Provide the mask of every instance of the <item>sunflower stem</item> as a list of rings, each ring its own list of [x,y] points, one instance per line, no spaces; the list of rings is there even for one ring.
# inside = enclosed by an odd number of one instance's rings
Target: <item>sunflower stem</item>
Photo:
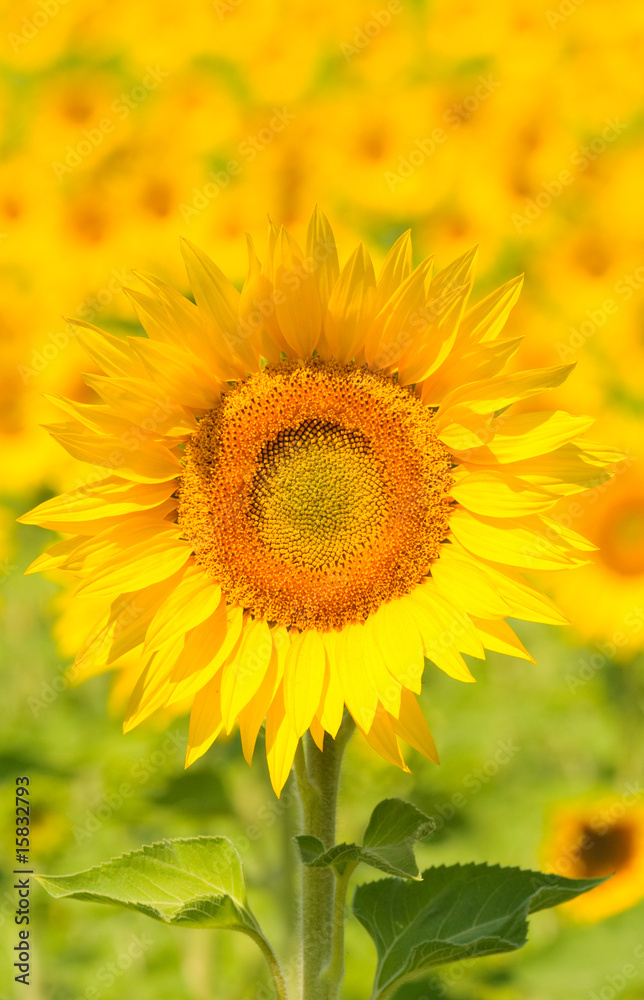
[[[355,725],[347,714],[335,740],[325,733],[323,752],[318,749],[308,732],[302,740],[296,756],[295,771],[302,810],[302,833],[317,837],[327,850],[335,844],[336,807],[340,770],[344,749]],[[331,985],[330,977],[324,974],[330,965],[333,951],[334,909],[336,890],[336,877],[331,869],[304,866],[302,873],[301,929],[302,989],[303,1000],[330,1000],[334,994],[329,992]]]
[[[337,1000],[344,975],[344,935],[346,903],[347,892],[350,879],[358,863],[350,861],[341,875],[336,872],[335,894],[332,923],[332,933],[331,952],[329,964],[323,975],[323,980],[326,984],[328,1000]]]

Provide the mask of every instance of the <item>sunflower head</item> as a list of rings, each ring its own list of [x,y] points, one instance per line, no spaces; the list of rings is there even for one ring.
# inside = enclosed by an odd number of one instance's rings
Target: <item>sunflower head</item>
[[[639,902],[644,896],[644,810],[637,802],[637,797],[629,793],[624,798],[612,797],[562,806],[552,814],[543,851],[544,861],[550,871],[572,878],[606,877],[607,881],[590,892],[566,904],[564,910],[571,918],[581,922],[594,923],[627,909]]]
[[[399,738],[436,761],[435,746],[417,702],[426,658],[458,680],[472,681],[464,655],[483,657],[488,649],[530,658],[504,618],[561,623],[561,613],[523,578],[522,573],[581,565],[588,542],[558,522],[553,510],[559,498],[606,477],[607,452],[580,437],[592,421],[560,412],[512,413],[509,407],[565,380],[569,367],[504,374],[519,341],[502,337],[503,326],[521,288],[517,278],[471,306],[473,251],[434,274],[431,259],[413,267],[409,232],[397,239],[376,276],[369,254],[361,244],[340,270],[333,234],[323,214],[314,212],[303,251],[287,232],[271,226],[263,264],[249,241],[249,273],[240,294],[206,255],[186,242],[183,249],[195,303],[153,277],[140,276],[146,291],[129,289],[146,335],[120,339],[80,323],[78,337],[105,375],[86,377],[100,401],[91,405],[56,399],[69,420],[49,428],[72,455],[104,471],[70,494],[48,501],[21,519],[73,534],[34,563],[32,570],[58,566],[79,576],[78,595],[104,600],[106,612],[81,649],[76,663],[81,675],[114,665],[136,649],[142,670],[130,698],[126,726],[133,726],[160,708],[192,702],[188,763],[200,756],[220,733],[239,725],[245,755],[250,759],[263,722],[270,773],[278,793],[287,778],[299,738],[308,730],[321,748],[325,732],[335,737],[346,709],[375,751],[405,769]]]

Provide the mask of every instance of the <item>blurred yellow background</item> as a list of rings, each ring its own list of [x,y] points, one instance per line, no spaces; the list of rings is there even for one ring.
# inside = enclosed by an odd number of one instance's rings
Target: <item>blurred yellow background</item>
[[[93,686],[56,696],[42,717],[27,701],[66,666],[73,650],[67,633],[55,648],[49,635],[55,586],[20,574],[47,539],[35,529],[14,530],[15,515],[78,481],[78,467],[39,426],[56,418],[47,393],[92,401],[80,373],[92,370],[63,317],[86,320],[119,335],[139,329],[122,287],[135,280],[130,271],[151,271],[188,292],[177,241],[184,235],[211,255],[239,287],[246,271],[246,232],[262,254],[267,214],[301,237],[315,202],[327,213],[339,240],[341,261],[361,238],[379,261],[398,234],[411,227],[417,259],[435,251],[438,267],[479,243],[478,295],[525,271],[525,287],[506,334],[525,337],[516,366],[578,363],[570,380],[542,403],[598,417],[592,436],[624,452],[614,481],[562,506],[557,516],[602,547],[590,566],[545,582],[573,622],[569,630],[534,629],[538,668],[493,658],[477,691],[464,693],[434,681],[428,712],[445,764],[440,777],[418,765],[415,792],[431,807],[436,781],[445,802],[522,713],[522,696],[542,699],[525,710],[520,753],[503,780],[487,783],[469,819],[455,817],[455,839],[427,849],[425,861],[467,859],[485,843],[489,860],[536,866],[545,815],[557,830],[556,801],[579,794],[630,796],[641,772],[642,650],[644,643],[644,474],[640,468],[644,387],[644,6],[636,0],[436,0],[347,0],[340,4],[260,0],[13,0],[5,9],[0,37],[0,409],[0,440],[4,471],[0,494],[0,568],[8,653],[3,669],[8,689],[22,707],[1,738],[10,783],[14,759],[41,769],[41,856],[70,871],[79,841],[71,836],[87,794],[98,799],[117,782],[124,753],[150,753],[166,736],[153,728],[122,747],[117,722],[104,719],[101,693]],[[488,961],[487,972],[450,981],[441,996],[538,1000],[588,1000],[622,975],[624,1000],[644,997],[644,961],[633,978],[619,972],[635,947],[636,909],[583,933],[544,915],[532,958]],[[77,1000],[93,987],[103,996],[209,997],[219,969],[235,971],[235,950],[206,959],[203,944],[181,944],[165,966],[160,930],[135,979],[96,984],[96,967],[106,960],[95,930],[82,947],[83,912],[68,915],[73,955],[52,931],[33,996]],[[166,790],[157,771],[144,801],[121,810],[111,839],[103,833],[86,846],[87,865],[147,839],[185,831],[206,832],[202,812]],[[221,812],[247,811],[234,782],[251,798],[265,796],[231,747],[196,773],[215,783],[224,763],[232,776],[220,787]],[[368,946],[357,930],[349,939],[356,956],[346,984],[348,1000],[363,996],[362,949]],[[394,794],[410,793],[354,751],[352,781],[388,781]],[[247,1000],[263,996],[256,982],[236,987],[232,972],[222,996]],[[172,755],[171,784],[181,781],[181,753]],[[121,916],[98,920],[111,936]],[[478,734],[459,739],[461,724]]]

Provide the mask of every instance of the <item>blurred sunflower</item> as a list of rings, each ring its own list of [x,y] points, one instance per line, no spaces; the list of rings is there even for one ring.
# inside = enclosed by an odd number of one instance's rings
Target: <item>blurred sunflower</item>
[[[508,406],[563,382],[571,366],[500,375],[519,342],[499,336],[522,283],[516,278],[468,310],[475,253],[469,252],[433,276],[431,257],[413,268],[409,232],[394,243],[377,278],[362,243],[340,271],[333,233],[321,212],[310,221],[305,254],[286,231],[271,227],[266,258],[261,266],[250,240],[248,277],[240,294],[207,256],[189,243],[183,250],[196,305],[156,278],[141,276],[151,294],[129,290],[148,337],[116,338],[80,323],[79,339],[106,375],[87,377],[103,403],[91,405],[55,399],[72,420],[49,429],[74,457],[110,470],[107,477],[39,506],[21,520],[76,534],[36,560],[29,571],[60,567],[80,576],[79,594],[111,599],[111,607],[80,651],[78,665],[107,664],[138,647],[148,660],[128,705],[128,730],[160,707],[192,699],[188,765],[237,722],[249,762],[264,718],[269,769],[277,793],[284,785],[300,737],[309,729],[318,746],[337,733],[346,707],[373,749],[404,769],[398,737],[436,761],[436,749],[417,701],[426,656],[452,677],[473,681],[462,654],[484,657],[484,648],[531,659],[503,618],[507,616],[554,624],[565,620],[555,606],[528,585],[518,571],[576,567],[591,544],[546,516],[560,497],[606,477],[607,450],[579,438],[593,421],[561,412],[507,415]]]
[[[559,517],[567,523],[574,523],[598,547],[591,562],[573,574],[555,574],[552,580],[555,598],[574,625],[575,631],[584,641],[597,643],[599,653],[618,660],[630,660],[644,645],[644,473],[642,469],[641,419],[633,415],[626,419],[613,413],[606,416],[603,426],[607,439],[620,444],[627,454],[614,468],[615,476],[609,488],[599,484],[576,503],[574,497],[568,505],[562,504]]]
[[[644,897],[644,807],[635,800],[629,803],[623,798],[611,797],[596,801],[567,805],[557,810],[550,819],[548,832],[542,851],[546,870],[574,878],[613,877],[583,896],[569,902],[563,907],[570,917],[580,922],[593,923],[632,907]]]

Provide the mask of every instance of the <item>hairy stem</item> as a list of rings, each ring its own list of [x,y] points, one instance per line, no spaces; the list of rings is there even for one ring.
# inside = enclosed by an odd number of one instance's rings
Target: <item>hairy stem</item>
[[[319,750],[308,733],[299,746],[295,764],[295,770],[302,809],[302,833],[317,837],[327,850],[335,843],[336,808],[340,769],[344,749],[354,727],[351,719],[347,715],[335,740],[325,733],[323,752]],[[302,936],[302,1000],[329,1000],[328,979],[322,975],[330,964],[332,951],[335,890],[335,876],[331,869],[304,866],[302,877],[301,932]]]
[[[289,1000],[284,978],[278,961],[270,946],[264,937],[260,934],[252,936],[265,957],[271,973],[276,993],[277,1000]]]
[[[344,936],[346,901],[347,892],[350,879],[358,863],[350,861],[341,875],[336,875],[335,895],[332,922],[332,935],[330,961],[325,973],[324,978],[327,984],[327,994],[328,1000],[337,1000],[344,975]]]

